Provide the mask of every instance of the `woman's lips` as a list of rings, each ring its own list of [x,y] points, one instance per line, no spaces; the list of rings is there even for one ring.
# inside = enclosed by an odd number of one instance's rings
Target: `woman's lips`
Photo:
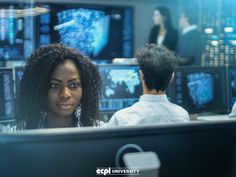
[[[58,107],[63,110],[68,110],[72,108],[73,106],[73,104],[58,104]]]

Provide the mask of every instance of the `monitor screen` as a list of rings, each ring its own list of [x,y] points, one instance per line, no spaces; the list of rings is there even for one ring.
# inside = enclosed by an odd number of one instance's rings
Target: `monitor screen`
[[[30,5],[17,3],[12,3],[10,4],[2,2],[3,3],[0,3],[1,8],[0,21],[0,60],[24,60],[25,58],[26,57],[30,55],[34,49],[33,31],[33,18],[29,16],[24,16],[26,17],[21,16],[20,12],[19,11],[24,9],[28,7]]]
[[[60,42],[78,50],[84,55],[96,60],[105,60],[124,57],[125,58],[133,57],[133,8],[128,6],[93,5],[75,4],[38,4],[38,6],[48,8],[51,12],[37,17],[37,46],[39,46],[53,42]]]
[[[226,69],[223,67],[180,67],[176,69],[174,82],[175,88],[175,94],[174,99],[175,103],[183,107],[190,113],[216,112],[228,112],[227,92],[226,85]]]
[[[139,97],[142,93],[141,80],[140,82],[139,75],[139,66],[135,65],[99,65],[99,69],[102,79],[102,90],[100,102],[100,110],[103,111],[116,111],[127,107],[130,106],[139,100]]]
[[[13,84],[13,74],[12,69],[8,68],[0,68],[0,120],[11,119],[14,117],[14,101]]]
[[[15,78],[14,76],[15,86],[14,85],[15,88],[15,93],[17,93],[17,91],[19,88],[20,82],[23,76],[24,72],[24,67],[18,66],[14,68],[15,73],[14,74]]]
[[[229,83],[228,87],[229,85],[228,91],[229,89],[229,103],[230,109],[231,109],[236,100],[236,67],[230,67],[228,71],[228,85]]]
[[[186,124],[172,124],[164,126],[147,126],[123,127],[110,129],[92,128],[48,129],[40,130],[22,131],[16,134],[0,134],[0,166],[1,176],[14,177],[18,176],[27,177],[76,177],[80,176],[85,177],[95,177],[97,168],[102,167],[106,169],[111,168],[116,168],[115,161],[115,157],[119,149],[125,145],[130,144],[134,144],[146,151],[153,151],[158,155],[161,163],[160,172],[160,177],[232,177],[236,175],[236,146],[236,121],[212,122],[202,123],[198,122]]]

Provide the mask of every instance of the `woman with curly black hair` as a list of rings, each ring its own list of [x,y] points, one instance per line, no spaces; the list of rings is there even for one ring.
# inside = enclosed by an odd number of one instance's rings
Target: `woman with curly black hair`
[[[61,44],[50,44],[39,48],[34,54],[33,54],[28,58],[25,68],[24,73],[17,96],[16,105],[16,117],[18,129],[52,128],[57,127],[68,127],[91,126],[95,126],[99,123],[97,120],[99,116],[98,100],[101,82],[99,73],[96,66],[88,59],[83,56],[78,52]]]

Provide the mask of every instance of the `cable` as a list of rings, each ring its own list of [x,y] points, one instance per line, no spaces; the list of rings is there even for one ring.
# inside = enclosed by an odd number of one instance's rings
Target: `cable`
[[[143,152],[143,149],[139,146],[135,144],[127,144],[123,146],[117,151],[115,158],[115,163],[116,167],[121,167],[119,160],[120,160],[122,154],[123,157],[123,155],[126,150],[133,149],[137,151],[138,152]]]

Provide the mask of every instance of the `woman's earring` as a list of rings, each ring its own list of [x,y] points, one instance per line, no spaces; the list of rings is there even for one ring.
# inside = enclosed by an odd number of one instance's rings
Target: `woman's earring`
[[[75,110],[74,114],[76,117],[76,118],[80,119],[81,111],[81,105],[79,105]]]
[[[47,111],[45,110],[40,112],[42,120],[45,120],[47,116]]]

